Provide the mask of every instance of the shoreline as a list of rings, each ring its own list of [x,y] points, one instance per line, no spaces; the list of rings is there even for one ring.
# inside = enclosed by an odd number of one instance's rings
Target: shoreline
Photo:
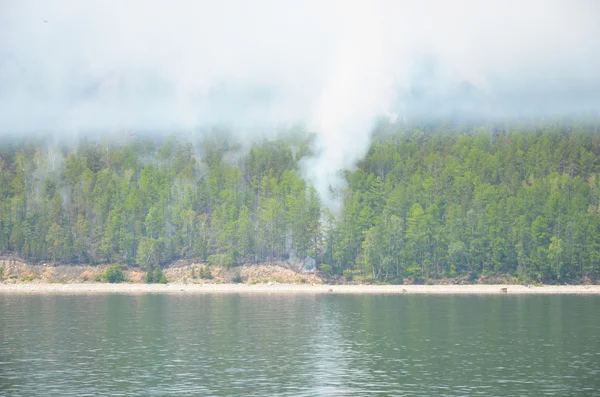
[[[57,283],[16,283],[14,284],[0,284],[0,295],[54,294],[58,295],[117,294],[275,294],[341,294],[364,295],[385,294],[412,295],[562,295],[566,294],[587,295],[600,295],[600,285],[547,286],[497,285],[474,284],[470,285],[363,285],[289,284],[270,283],[262,284],[186,284],[182,283],[160,284],[142,284],[124,283],[120,284],[86,283],[63,284]]]

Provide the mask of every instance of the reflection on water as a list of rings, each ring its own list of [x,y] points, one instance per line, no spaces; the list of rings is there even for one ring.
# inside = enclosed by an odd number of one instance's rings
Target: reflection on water
[[[549,395],[562,396],[599,395],[600,355],[600,317],[597,313],[600,297],[562,296],[346,296],[330,295],[212,295],[178,296],[145,295],[63,296],[0,296],[0,396],[190,395],[207,396],[292,396],[339,395],[347,396],[406,395],[456,396],[461,395]]]

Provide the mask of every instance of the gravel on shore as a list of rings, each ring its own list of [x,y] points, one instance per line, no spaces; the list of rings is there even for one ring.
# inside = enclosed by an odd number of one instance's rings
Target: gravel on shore
[[[478,295],[501,294],[508,295],[521,294],[600,294],[600,285],[548,286],[498,285],[362,285],[288,284],[271,283],[261,284],[192,284],[174,283],[162,285],[158,284],[135,284],[131,283],[115,284],[91,283],[62,284],[54,283],[20,283],[10,284],[0,284],[0,294],[14,295],[21,294],[108,294],[112,293],[123,294],[203,294],[207,293],[278,294],[290,293],[305,294],[435,294],[459,295],[464,294]]]

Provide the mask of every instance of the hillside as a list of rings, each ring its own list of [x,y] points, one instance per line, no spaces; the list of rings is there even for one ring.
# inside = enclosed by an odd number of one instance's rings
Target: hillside
[[[290,137],[244,145],[229,138],[216,139],[127,137],[119,142],[106,140],[81,140],[77,145],[55,144],[49,139],[5,141],[0,148],[0,254],[16,255],[31,263],[49,262],[68,265],[126,264],[141,271],[157,269],[180,259],[223,267],[291,259],[305,260],[307,268],[315,265],[324,274],[340,275],[352,279],[398,282],[408,278],[419,283],[429,279],[475,279],[498,276],[528,282],[594,282],[600,274],[600,161],[600,134],[597,123],[551,122],[537,124],[487,125],[478,127],[428,126],[406,128],[390,127],[377,134],[366,158],[353,170],[343,171],[347,187],[336,192],[342,209],[331,214],[302,176],[302,159],[311,155],[311,138]]]

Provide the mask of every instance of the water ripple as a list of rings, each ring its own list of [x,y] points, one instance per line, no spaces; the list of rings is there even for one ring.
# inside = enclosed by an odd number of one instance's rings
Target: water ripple
[[[596,312],[600,299],[596,297],[438,297],[416,296],[250,296],[238,295],[177,297],[156,295],[140,296],[0,296],[0,395],[9,397],[26,396],[175,396],[186,395],[209,396],[417,396],[501,395],[600,396],[597,380],[600,368],[600,319]]]

